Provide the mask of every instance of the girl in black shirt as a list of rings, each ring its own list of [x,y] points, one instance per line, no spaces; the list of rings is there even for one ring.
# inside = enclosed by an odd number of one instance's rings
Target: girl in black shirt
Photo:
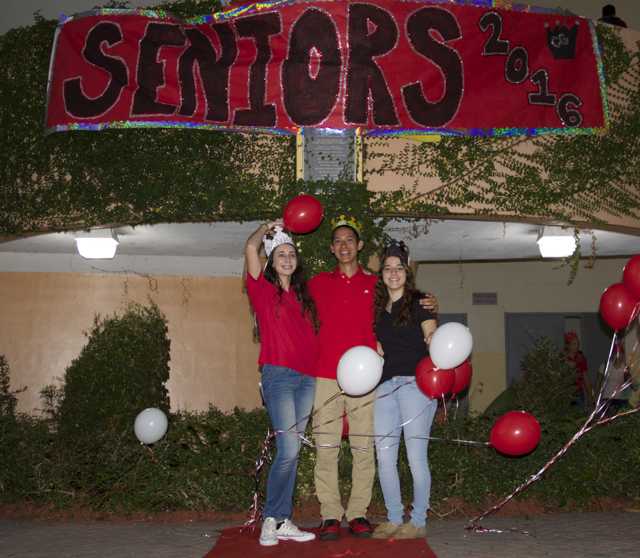
[[[375,309],[375,327],[380,351],[385,360],[381,383],[377,389],[374,411],[374,428],[378,473],[389,520],[376,527],[373,538],[416,538],[426,536],[426,519],[429,502],[431,479],[427,457],[428,438],[438,402],[429,398],[416,386],[415,371],[417,363],[428,354],[428,343],[436,327],[436,314],[422,308],[418,301],[425,295],[416,290],[413,273],[409,265],[406,245],[394,241],[386,249],[381,260],[381,271],[376,288]],[[400,438],[403,432],[413,481],[413,502],[410,521],[403,524],[404,509],[402,504],[397,463]]]

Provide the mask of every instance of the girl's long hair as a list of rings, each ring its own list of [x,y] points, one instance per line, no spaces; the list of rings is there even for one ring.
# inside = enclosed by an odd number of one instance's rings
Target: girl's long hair
[[[414,300],[424,297],[425,295],[415,288],[415,277],[412,269],[401,260],[406,276],[403,295],[400,300],[400,310],[393,323],[394,326],[405,326],[410,324],[412,320],[412,315],[411,311]],[[382,273],[386,260],[394,254],[383,255],[376,285],[374,304],[374,313],[376,323],[380,319],[382,312],[386,311],[386,307],[390,299],[388,291],[382,277]]]
[[[319,321],[315,304],[308,291],[305,271],[303,265],[298,249],[294,245],[297,261],[297,265],[290,279],[290,286],[301,305],[303,314],[309,319],[316,334],[319,329]],[[266,280],[273,284],[277,287],[280,299],[284,291],[277,273],[273,265],[274,248],[269,257],[263,274]]]

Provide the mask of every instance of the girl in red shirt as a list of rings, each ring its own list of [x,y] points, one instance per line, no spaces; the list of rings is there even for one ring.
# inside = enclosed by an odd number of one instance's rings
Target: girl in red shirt
[[[299,255],[292,239],[282,229],[282,221],[262,225],[248,238],[245,249],[247,291],[257,319],[261,342],[259,363],[261,367],[261,381],[264,399],[276,438],[276,454],[268,474],[266,502],[263,513],[264,519],[259,540],[262,546],[277,545],[280,539],[302,542],[313,540],[316,535],[300,530],[291,520],[293,498],[301,436],[304,432],[311,411],[315,393],[315,378],[312,374],[315,367],[317,316],[314,304],[308,293]],[[259,252],[263,243],[268,260],[263,272]]]

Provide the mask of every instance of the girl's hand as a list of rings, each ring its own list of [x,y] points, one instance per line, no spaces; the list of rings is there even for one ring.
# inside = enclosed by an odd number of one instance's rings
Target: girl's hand
[[[425,310],[429,310],[437,314],[438,312],[439,306],[437,298],[431,293],[427,293],[424,298],[420,299],[419,303]]]
[[[284,223],[282,218],[280,218],[273,221],[266,222],[264,225],[268,231],[266,232],[271,231],[275,232],[277,228],[284,229]]]

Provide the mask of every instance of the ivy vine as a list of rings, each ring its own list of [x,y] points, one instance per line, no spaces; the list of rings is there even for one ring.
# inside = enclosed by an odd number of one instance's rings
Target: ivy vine
[[[400,189],[408,191],[418,178],[437,178],[442,185],[436,190],[406,198],[398,209],[408,215],[420,215],[433,210],[433,206],[446,213],[448,208],[475,205],[477,214],[494,214],[501,213],[571,223],[596,222],[598,213],[604,210],[611,214],[638,217],[640,195],[637,186],[640,182],[640,52],[629,52],[621,40],[617,28],[600,24],[597,29],[603,57],[611,123],[609,129],[603,134],[570,136],[552,135],[529,138],[444,137],[440,143],[407,144],[399,154],[389,154],[382,140],[371,140],[367,147],[370,175],[383,175],[390,171],[405,179]]]
[[[312,270],[326,269],[334,263],[328,251],[330,219],[347,211],[366,224],[365,260],[384,239],[384,225],[389,218],[431,218],[450,214],[453,208],[475,206],[475,215],[508,213],[512,215],[577,224],[595,221],[599,212],[637,217],[640,206],[640,60],[639,50],[628,51],[615,28],[599,24],[597,33],[603,50],[611,119],[610,129],[601,135],[524,138],[445,137],[439,143],[407,144],[399,154],[388,155],[380,138],[365,141],[368,173],[363,184],[346,180],[309,182],[295,180],[295,143],[293,138],[183,129],[141,129],[43,134],[48,65],[56,23],[38,17],[32,26],[13,29],[0,37],[0,127],[4,132],[0,138],[0,235],[8,238],[34,233],[60,231],[104,225],[130,225],[170,222],[244,221],[278,216],[287,200],[298,192],[315,193],[324,204],[327,219],[315,233],[297,239]],[[189,17],[220,9],[218,1],[188,0],[159,4],[180,17]],[[401,178],[393,192],[375,193],[366,188],[366,178],[390,172]],[[442,186],[430,193],[417,193],[414,185],[421,178],[437,178]],[[128,2],[111,2],[110,7],[125,7]]]

